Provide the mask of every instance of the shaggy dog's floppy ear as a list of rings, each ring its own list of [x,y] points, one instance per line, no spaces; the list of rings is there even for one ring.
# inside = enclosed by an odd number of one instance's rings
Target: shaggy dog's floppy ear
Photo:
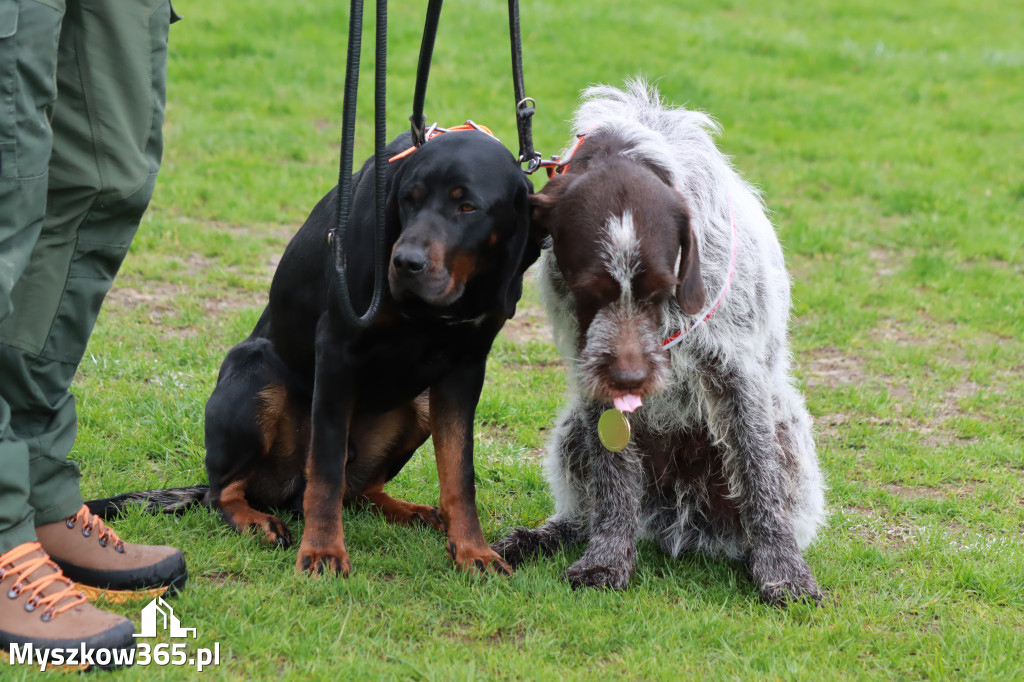
[[[676,289],[677,300],[683,312],[690,315],[694,315],[700,312],[705,304],[706,294],[701,275],[699,256],[695,234],[690,224],[689,212],[684,206],[677,220],[679,228],[681,252],[679,262],[679,269],[677,274],[678,282]]]
[[[506,318],[513,318],[517,304],[522,295],[523,273],[536,261],[540,254],[540,242],[534,237],[531,216],[531,200],[534,195],[532,182],[523,175],[514,200],[514,210],[515,232],[511,239],[507,242],[503,261],[506,265],[499,289],[499,303],[503,305]]]
[[[553,210],[562,197],[569,182],[564,176],[556,175],[545,186],[540,192],[531,195],[529,199],[532,208],[531,217],[531,237],[539,245],[543,244],[546,237],[551,234],[554,224],[552,218]]]

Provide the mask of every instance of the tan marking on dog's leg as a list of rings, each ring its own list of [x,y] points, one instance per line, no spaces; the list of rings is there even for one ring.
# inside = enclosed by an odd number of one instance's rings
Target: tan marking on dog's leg
[[[363,492],[361,500],[366,502],[373,510],[379,513],[390,522],[402,525],[414,525],[418,523],[430,526],[443,533],[447,530],[437,507],[408,502],[396,499],[384,492],[384,483],[382,482]]]
[[[245,496],[245,480],[239,480],[231,483],[223,489],[216,503],[226,521],[239,533],[244,534],[253,529],[259,529],[262,534],[261,538],[263,542],[273,545],[289,546],[292,542],[291,534],[286,525],[277,517],[257,511],[250,506]]]
[[[472,473],[465,468],[467,442],[464,433],[465,427],[458,414],[438,415],[435,409],[436,403],[431,397],[431,430],[433,437],[440,487],[440,514],[447,526],[447,545],[448,553],[460,569],[475,572],[495,572],[510,575],[512,570],[508,563],[489,547],[483,536],[475,500],[475,489],[472,479]]]

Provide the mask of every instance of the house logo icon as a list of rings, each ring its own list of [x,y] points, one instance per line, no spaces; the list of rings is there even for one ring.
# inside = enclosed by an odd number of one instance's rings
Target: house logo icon
[[[182,628],[178,618],[174,615],[172,607],[165,602],[161,597],[156,597],[143,608],[141,614],[142,632],[134,634],[134,637],[148,638],[157,636],[158,621],[162,625],[162,629],[167,631],[169,636],[173,638],[187,638],[190,632],[192,638],[196,638],[196,628]]]

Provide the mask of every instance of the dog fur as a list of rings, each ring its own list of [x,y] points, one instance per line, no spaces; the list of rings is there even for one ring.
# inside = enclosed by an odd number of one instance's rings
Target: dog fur
[[[356,330],[343,321],[337,295],[336,256],[327,239],[337,224],[338,187],[324,196],[286,248],[271,285],[268,304],[249,337],[228,352],[205,412],[208,486],[130,493],[88,503],[91,510],[107,518],[140,501],[149,508],[173,513],[195,503],[218,509],[227,523],[239,532],[256,532],[267,544],[290,546],[292,535],[274,509],[301,510],[306,520],[295,563],[298,572],[348,575],[351,568],[342,521],[343,507],[368,506],[396,524],[425,524],[445,533],[447,552],[458,567],[469,572],[511,573],[509,566],[486,544],[477,513],[473,456],[473,424],[491,344],[521,297],[523,273],[539,256],[539,247],[529,239],[531,184],[512,155],[495,138],[477,130],[457,130],[433,138],[410,153],[412,138],[406,131],[386,149],[387,200],[384,229],[390,257],[389,274],[379,313],[367,327]],[[375,159],[371,158],[355,176],[345,252],[354,307],[364,310],[373,290],[373,244],[377,226],[374,196]],[[428,438],[432,438],[441,494],[437,507],[394,499],[384,489]]]
[[[810,416],[791,376],[787,331],[791,298],[782,251],[757,190],[742,179],[712,141],[719,127],[704,113],[664,105],[657,90],[638,78],[621,90],[604,85],[587,89],[574,119],[574,133],[586,136],[565,171],[532,198],[534,226],[547,230],[551,239],[541,258],[540,282],[557,344],[570,369],[570,403],[553,432],[546,466],[556,502],[556,514],[538,529],[516,529],[493,547],[514,566],[533,554],[551,554],[563,546],[587,541],[585,554],[566,571],[571,584],[625,589],[634,571],[637,538],[651,538],[671,557],[696,551],[746,562],[764,600],[777,605],[795,599],[819,601],[822,595],[802,554],[824,520],[824,485],[817,463]],[[620,453],[608,452],[597,439],[597,420],[614,398],[631,392],[643,396],[643,406],[631,415],[632,443]],[[729,278],[731,266],[735,271],[721,306],[702,324],[696,323]],[[665,352],[661,340],[697,324],[676,346]]]

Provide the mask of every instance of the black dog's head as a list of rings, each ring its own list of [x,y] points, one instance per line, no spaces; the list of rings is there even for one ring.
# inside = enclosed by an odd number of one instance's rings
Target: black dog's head
[[[522,273],[538,256],[537,248],[529,238],[529,197],[533,187],[509,151],[499,141],[479,131],[452,131],[432,139],[401,161],[402,165],[392,180],[387,209],[389,234],[398,234],[390,255],[389,280],[391,294],[399,303],[416,300],[441,308],[455,304],[475,282],[486,282],[486,290],[498,295],[497,303],[510,318],[521,293]]]

